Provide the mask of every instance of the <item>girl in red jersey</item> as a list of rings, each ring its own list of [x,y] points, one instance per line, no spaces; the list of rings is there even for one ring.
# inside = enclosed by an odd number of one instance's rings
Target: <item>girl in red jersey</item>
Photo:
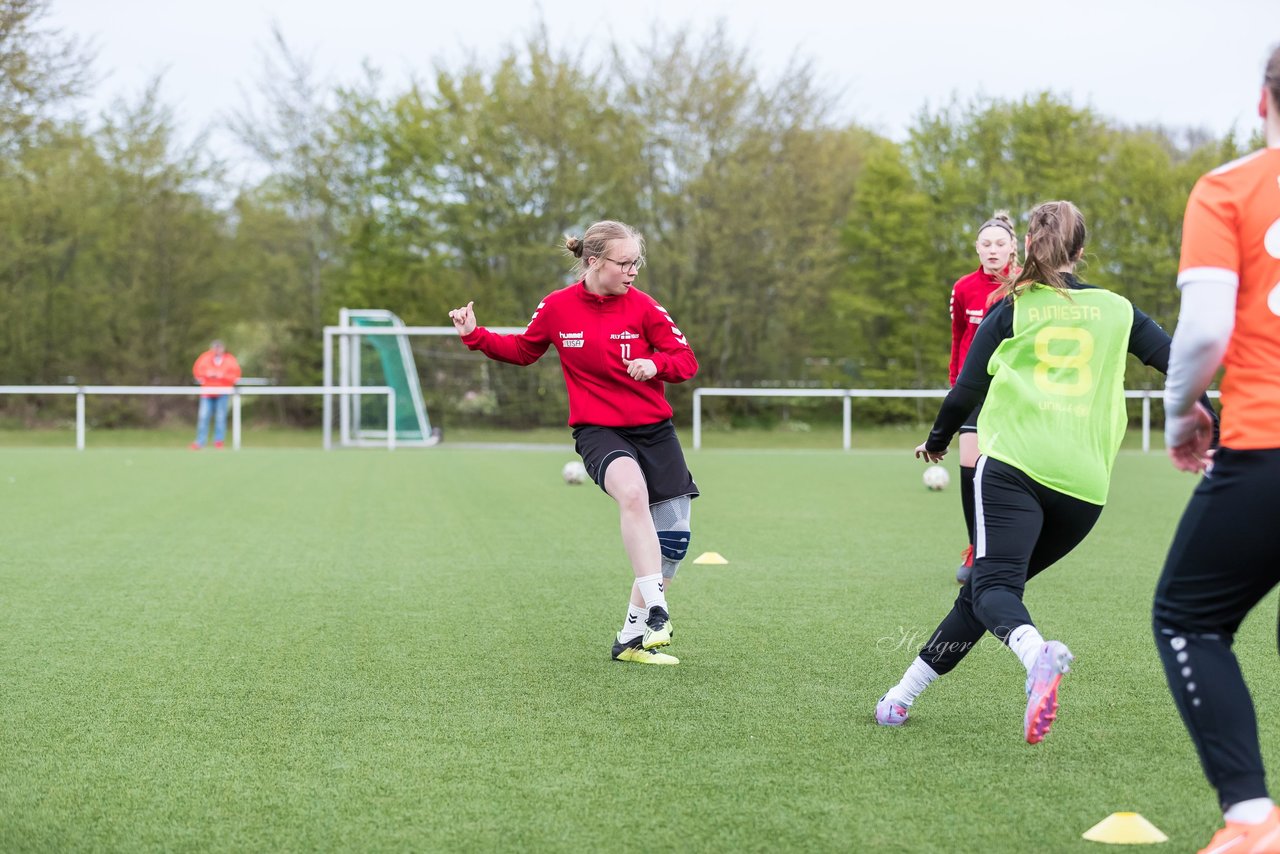
[[[679,659],[658,650],[671,643],[672,629],[664,591],[689,548],[691,499],[699,496],[673,426],[663,383],[687,381],[698,369],[693,350],[664,307],[632,285],[644,264],[643,237],[628,224],[604,220],[589,227],[582,238],[568,237],[564,246],[575,259],[578,281],[543,298],[523,333],[503,336],[477,325],[471,301],[449,315],[466,346],[493,359],[519,365],[533,364],[552,345],[557,346],[568,393],[570,427],[589,476],[619,505],[623,543],[635,575],[627,615],[611,651],[613,660],[650,664],[677,664]]]
[[[953,287],[950,300],[952,336],[949,382],[954,387],[974,335],[985,314],[993,292],[1004,284],[1003,277],[1016,275],[1016,235],[1007,211],[1000,210],[980,226],[975,245],[981,267],[957,281]],[[979,453],[977,431],[977,419],[982,407],[980,403],[961,426],[959,436],[961,498],[968,538],[956,579],[961,584],[967,583],[972,570],[975,517],[974,480]]]
[[[1166,447],[1176,469],[1205,473],[1188,503],[1171,544],[1153,601],[1153,631],[1170,690],[1224,815],[1224,824],[1202,851],[1238,854],[1280,853],[1280,811],[1268,791],[1254,704],[1232,646],[1242,621],[1280,582],[1280,540],[1274,527],[1280,496],[1280,50],[1277,46],[1267,62],[1258,110],[1264,122],[1265,147],[1202,175],[1190,195],[1185,213],[1178,279],[1180,309],[1165,387]],[[1223,367],[1221,385],[1221,447],[1213,452],[1210,412],[1196,400]],[[1275,695],[1259,695],[1264,714],[1278,711]]]

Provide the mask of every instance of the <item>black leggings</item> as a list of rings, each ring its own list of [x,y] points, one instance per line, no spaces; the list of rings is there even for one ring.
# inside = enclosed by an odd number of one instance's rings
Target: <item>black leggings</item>
[[[1033,622],[1022,600],[1026,582],[1065,556],[1087,536],[1101,514],[1102,506],[1086,502],[1046,487],[1011,465],[983,456],[976,469],[976,505],[975,558],[970,582],[962,587],[953,606],[919,655],[940,675],[951,671],[988,630],[1004,643],[1010,630]]]
[[[1155,593],[1153,624],[1157,646],[1175,702],[1195,745],[1208,781],[1217,789],[1222,807],[1267,795],[1253,703],[1232,648],[1234,636],[1246,614],[1280,581],[1280,538],[1276,531],[1276,508],[1280,506],[1280,449],[1242,450],[1220,448],[1210,473],[1200,481],[1181,519]]]

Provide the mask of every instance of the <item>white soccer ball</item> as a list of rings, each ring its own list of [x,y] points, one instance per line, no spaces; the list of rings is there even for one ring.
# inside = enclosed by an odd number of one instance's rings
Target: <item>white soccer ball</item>
[[[562,478],[566,484],[575,485],[579,485],[585,483],[588,478],[586,469],[582,462],[576,460],[565,463],[562,469]]]
[[[930,465],[924,470],[922,479],[925,487],[931,491],[940,491],[946,488],[949,484],[950,478],[948,470],[940,465]]]

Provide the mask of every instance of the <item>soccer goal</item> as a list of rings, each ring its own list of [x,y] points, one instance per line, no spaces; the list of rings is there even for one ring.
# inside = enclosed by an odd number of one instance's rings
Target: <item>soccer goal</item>
[[[428,447],[439,443],[447,426],[510,431],[564,421],[565,407],[557,357],[550,353],[534,366],[525,368],[497,365],[462,344],[453,326],[408,326],[388,309],[342,309],[338,325],[324,327],[324,383],[346,387],[386,386],[394,389],[396,445]],[[386,395],[362,395],[357,392],[327,395],[323,404],[324,447],[385,446],[387,432]],[[525,327],[490,327],[491,331],[507,334],[523,332]]]
[[[407,446],[431,446],[439,440],[433,431],[423,397],[413,354],[407,339],[400,331],[407,327],[399,317],[385,309],[343,309],[339,312],[339,326],[325,328],[324,376],[326,386],[334,385],[332,347],[336,340],[338,353],[336,385],[348,388],[388,386],[395,391],[394,413],[388,413],[386,407],[378,408],[376,397],[355,391],[337,394],[338,445],[342,447],[364,447],[384,444],[392,431],[397,444]],[[326,395],[324,401],[325,447],[332,447],[333,396]]]

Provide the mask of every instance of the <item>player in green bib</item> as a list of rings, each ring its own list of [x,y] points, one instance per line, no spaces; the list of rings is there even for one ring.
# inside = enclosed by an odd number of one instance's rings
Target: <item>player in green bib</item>
[[[982,454],[1019,469],[1040,484],[1095,505],[1105,505],[1112,466],[1128,423],[1123,390],[1126,355],[1135,315],[1133,306],[1126,298],[1099,288],[1075,288],[1068,294],[1044,285],[1032,285],[1008,303],[1012,310],[1012,336],[1003,339],[986,364],[991,380],[978,424]]]
[[[876,705],[876,720],[883,725],[902,725],[913,702],[930,682],[953,669],[988,630],[1016,654],[1027,670],[1024,738],[1034,744],[1042,740],[1056,717],[1058,685],[1074,657],[1063,642],[1042,638],[1022,600],[1027,581],[1069,553],[1093,529],[1107,497],[1113,463],[1127,424],[1123,384],[1127,352],[1164,373],[1168,365],[1170,338],[1154,321],[1118,294],[1078,282],[1073,272],[1084,251],[1087,233],[1083,216],[1070,201],[1039,204],[1029,215],[1023,269],[1001,289],[974,337],[958,379],[942,405],[928,439],[916,449],[917,458],[940,462],[966,415],[983,402],[978,424],[980,456],[975,474],[975,551],[973,572],[950,611],[899,682]]]

